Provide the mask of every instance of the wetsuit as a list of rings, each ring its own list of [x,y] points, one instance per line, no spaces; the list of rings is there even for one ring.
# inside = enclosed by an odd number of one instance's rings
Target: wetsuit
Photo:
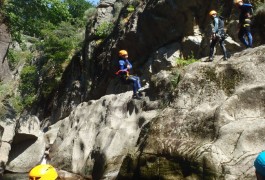
[[[210,53],[209,58],[211,62],[213,59],[214,49],[217,42],[219,42],[220,45],[224,55],[224,60],[228,59],[227,58],[227,52],[224,44],[225,36],[224,25],[224,21],[219,18],[217,16],[213,18],[212,30],[212,34],[214,35],[211,40],[210,49]]]
[[[238,7],[240,10],[239,23],[240,27],[238,35],[239,40],[247,47],[252,47],[252,42],[253,40],[250,27],[251,25],[251,21],[250,16],[253,14],[252,5],[248,3],[243,3],[243,5]],[[247,40],[243,37],[246,36],[247,38]]]
[[[115,74],[119,75],[124,82],[129,82],[133,84],[133,93],[135,96],[140,88],[141,88],[140,79],[138,76],[134,76],[129,74],[129,70],[132,68],[132,64],[130,63],[128,59],[120,59],[119,62],[119,71]],[[129,69],[128,67],[129,65]]]

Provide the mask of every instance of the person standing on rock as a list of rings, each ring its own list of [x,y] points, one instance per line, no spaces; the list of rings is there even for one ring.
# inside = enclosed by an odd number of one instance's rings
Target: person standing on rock
[[[220,45],[224,55],[223,59],[226,60],[228,59],[227,52],[225,46],[224,40],[225,40],[224,22],[220,17],[217,16],[217,12],[215,10],[211,10],[209,13],[209,14],[213,20],[211,25],[212,27],[210,48],[209,61],[213,61],[214,57],[214,49],[217,42],[219,42]]]
[[[130,75],[130,73],[129,73],[132,68],[132,64],[129,62],[128,57],[128,52],[125,50],[120,50],[119,53],[119,72],[118,70],[115,74],[119,76],[122,80],[124,82],[132,83],[133,87],[133,98],[140,99],[141,97],[141,93],[139,91],[141,87],[140,78],[138,76]]]
[[[257,180],[265,180],[265,151],[264,151],[260,153],[259,154],[256,159],[255,158],[254,164]]]
[[[251,32],[251,17],[253,13],[252,5],[249,3],[243,3],[243,1],[241,0],[236,0],[235,3],[239,10],[240,10],[239,21],[239,28],[238,37],[241,42],[248,48],[251,48],[252,46],[253,40]],[[247,38],[247,40],[245,39]],[[245,37],[246,35],[246,38]]]

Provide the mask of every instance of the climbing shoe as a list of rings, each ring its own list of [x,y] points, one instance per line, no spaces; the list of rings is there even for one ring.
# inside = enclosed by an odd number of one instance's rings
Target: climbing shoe
[[[146,83],[144,86],[138,89],[138,92],[142,92],[149,88],[149,83]]]
[[[138,90],[137,93],[137,95],[141,97],[142,95],[143,97],[143,93],[142,92]]]
[[[213,61],[213,57],[209,57],[208,62],[212,62]]]
[[[137,93],[133,95],[133,99],[141,99],[141,96]]]

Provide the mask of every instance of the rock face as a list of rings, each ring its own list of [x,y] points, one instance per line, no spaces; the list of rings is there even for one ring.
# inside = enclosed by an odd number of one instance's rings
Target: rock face
[[[255,13],[255,15],[253,21],[254,37],[254,43],[258,45],[263,44],[265,43],[265,22],[263,20],[265,17],[265,8],[264,3],[262,6],[258,7]]]
[[[8,119],[8,118],[4,120],[6,121],[0,121],[0,127],[1,125],[4,129],[3,134],[1,138],[2,144],[1,142],[0,151],[0,162],[3,167],[2,167],[4,170],[4,165],[7,163],[10,150],[11,150],[11,145],[13,138],[15,134],[16,121],[12,119]]]
[[[148,133],[143,133],[140,137],[139,144],[141,152],[129,155],[124,162],[119,177],[123,179],[134,177],[137,179],[153,178],[172,179],[181,179],[185,178],[198,179],[254,179],[254,174],[253,162],[257,154],[261,151],[265,149],[264,141],[265,115],[265,89],[264,72],[265,62],[264,60],[265,46],[253,49],[249,49],[234,55],[228,62],[200,63],[195,63],[187,67],[186,71],[175,91],[175,97],[157,118],[153,121],[146,125],[144,129],[148,129]]]
[[[99,3],[97,10],[97,15],[94,21],[89,24],[86,33],[85,45],[82,52],[74,57],[63,75],[62,82],[58,90],[52,93],[46,103],[40,103],[34,112],[40,119],[48,119],[52,124],[68,116],[71,111],[80,103],[92,99],[98,99],[107,94],[116,93],[109,88],[111,84],[117,84],[113,81],[114,73],[117,68],[118,52],[121,48],[128,50],[130,59],[134,67],[132,73],[142,76],[145,81],[149,81],[151,74],[142,68],[152,61],[152,58],[158,58],[155,56],[165,56],[163,62],[159,59],[156,61],[153,70],[156,71],[164,70],[175,63],[177,58],[186,58],[193,57],[198,58],[208,56],[209,52],[209,29],[208,25],[210,21],[208,13],[211,8],[220,6],[219,2],[224,4],[227,19],[229,19],[230,11],[233,6],[232,1],[226,2],[203,0],[192,0],[186,3],[172,0],[167,1],[163,0],[141,1],[124,1],[104,0]],[[230,28],[229,35],[234,39],[228,38],[226,41],[228,52],[233,53],[241,50],[240,44],[236,43],[237,38],[231,35],[235,33],[235,29]],[[100,37],[95,33],[99,25],[105,22],[107,22],[106,28],[113,27],[113,29],[107,37]],[[175,54],[167,53],[169,54],[162,53],[169,47]],[[218,44],[217,46],[217,54],[222,54]],[[237,25],[235,20],[233,24]]]
[[[0,20],[0,63],[1,61],[0,70],[0,80],[10,80],[11,78],[11,73],[8,64],[7,59],[5,59],[7,54],[7,51],[11,42],[11,38],[6,25],[2,23],[1,18]]]
[[[258,152],[265,149],[264,144],[265,81],[264,46],[252,49],[248,49],[234,55],[228,61],[222,62],[218,55],[213,63],[199,62],[190,65],[181,71],[177,68],[176,59],[194,52],[197,58],[209,51],[202,42],[206,40],[202,35],[205,25],[209,21],[205,15],[215,3],[208,0],[175,1],[155,0],[137,2],[132,13],[126,9],[128,4],[123,8],[113,8],[120,3],[110,0],[101,2],[98,12],[98,24],[104,21],[104,16],[108,16],[107,20],[114,18],[117,22],[114,27],[112,34],[96,45],[89,33],[83,56],[76,54],[64,74],[61,86],[51,102],[43,103],[45,107],[36,108],[40,116],[51,113],[43,118],[51,119],[49,123],[54,123],[44,135],[40,130],[40,123],[37,117],[28,117],[17,120],[7,118],[0,122],[0,163],[5,165],[6,170],[17,172],[26,172],[40,161],[44,153],[45,145],[50,144],[50,163],[61,170],[62,176],[72,176],[65,171],[96,179],[225,179],[254,179],[253,161]],[[134,73],[138,73],[142,79],[150,83],[150,88],[143,93],[147,96],[140,100],[131,99],[132,94],[130,86],[120,84],[113,76],[116,67],[117,53],[120,49],[127,49],[135,69]],[[233,52],[240,50],[240,46],[231,39],[227,39]],[[124,12],[115,18],[115,12]],[[94,42],[95,50],[89,49]],[[197,28],[195,32],[195,23]]]
[[[186,3],[179,1],[144,1],[137,4],[130,4],[134,7],[133,11],[128,11],[127,8],[130,3],[126,4],[121,10],[121,13],[115,24],[113,31],[108,38],[104,39],[96,48],[94,54],[90,54],[87,59],[90,63],[92,86],[90,93],[90,98],[98,98],[105,94],[108,87],[108,82],[110,82],[116,68],[117,54],[120,49],[124,49],[128,50],[130,58],[135,68],[133,72],[140,74],[145,73],[137,68],[147,62],[148,57],[156,52],[161,48],[171,44],[182,44],[182,39],[186,36],[191,36],[195,35],[194,24],[200,32],[205,30],[202,27],[209,22],[205,15],[208,11],[208,7],[214,4],[214,2],[210,1],[193,0]],[[194,44],[194,53],[199,53],[198,48],[198,41],[203,37],[197,36],[198,32],[196,32],[196,37],[190,39]],[[180,52],[183,52],[187,54],[188,50],[183,51],[184,47],[189,46],[190,42],[184,41],[183,46],[178,46]],[[89,39],[91,31],[88,31],[86,47],[88,50],[92,42]],[[101,18],[102,17],[98,17],[100,22]]]
[[[93,175],[93,179],[100,179],[102,178],[111,179],[116,177],[119,171],[120,166],[124,158],[128,152],[134,149],[140,132],[142,127],[156,116],[157,112],[155,110],[149,109],[147,105],[148,99],[140,101],[131,99],[131,92],[121,94],[105,96],[96,101],[90,101],[85,103],[81,103],[70,115],[70,116],[62,120],[56,139],[50,150],[51,163],[60,169],[62,169],[87,176]]]
[[[37,164],[40,163],[45,151],[45,143],[43,134],[40,130],[40,122],[36,116],[29,117],[20,118],[18,121],[11,120],[6,119],[5,121],[0,121],[0,125],[4,127],[3,135],[1,139],[2,143],[0,147],[0,163],[6,166],[2,168],[11,172],[27,172],[33,167]]]
[[[62,120],[47,132],[51,138],[56,137],[50,151],[51,163],[57,168],[86,176],[95,179],[178,179],[254,179],[254,173],[253,162],[257,154],[264,149],[265,133],[265,82],[264,63],[265,45],[252,49],[248,49],[233,55],[228,61],[216,60],[212,63],[202,62],[197,62],[190,65],[181,73],[179,84],[173,84],[174,76],[170,71],[161,71],[153,76],[151,86],[146,92],[146,97],[141,100],[131,100],[132,92],[104,96],[98,100],[94,100],[80,104],[68,117]],[[57,135],[52,131],[59,128]]]
[[[0,139],[2,139],[2,137],[4,129],[1,125],[0,127]],[[0,142],[1,142],[1,141],[0,140]],[[0,143],[0,145],[1,145],[1,144]]]

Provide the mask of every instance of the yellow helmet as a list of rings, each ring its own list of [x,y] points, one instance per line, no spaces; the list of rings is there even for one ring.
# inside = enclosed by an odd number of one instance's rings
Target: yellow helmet
[[[216,14],[218,13],[214,10],[211,10],[209,13],[210,17],[211,16],[215,14]]]
[[[125,50],[120,50],[119,52],[119,56],[123,56],[128,55],[127,51]]]
[[[58,175],[54,167],[48,164],[42,164],[38,165],[31,169],[31,171],[29,173],[29,180],[57,180],[55,179],[59,176]]]
[[[243,0],[235,0],[235,4],[237,4],[241,2],[243,2]]]

